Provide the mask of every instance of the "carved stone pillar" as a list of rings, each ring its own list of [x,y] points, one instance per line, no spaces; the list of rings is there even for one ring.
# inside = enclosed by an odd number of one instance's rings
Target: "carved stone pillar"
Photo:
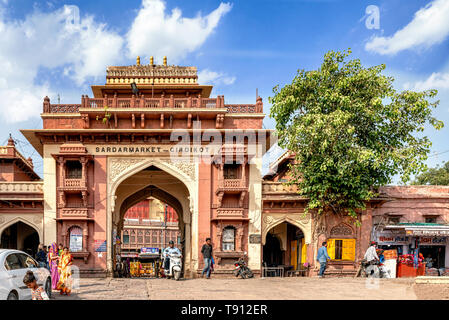
[[[236,251],[244,251],[243,240],[243,233],[244,235],[243,225],[238,225],[236,229],[237,229],[236,239]]]

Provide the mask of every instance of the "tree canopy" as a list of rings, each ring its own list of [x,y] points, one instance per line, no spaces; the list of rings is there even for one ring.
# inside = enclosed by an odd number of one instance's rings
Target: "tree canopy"
[[[317,213],[330,212],[348,214],[356,218],[356,209],[365,209],[365,202],[375,196],[376,187],[390,183],[393,176],[399,174],[404,182],[409,180],[411,175],[426,169],[425,162],[432,142],[423,134],[424,126],[430,125],[437,129],[443,128],[443,123],[432,116],[432,110],[438,105],[438,101],[428,101],[436,96],[437,90],[430,90],[421,92],[407,91],[397,92],[393,86],[394,78],[382,75],[386,65],[364,68],[359,59],[349,60],[348,57],[351,53],[350,49],[342,52],[331,51],[326,54],[320,69],[311,71],[299,70],[291,83],[282,88],[274,87],[274,96],[268,99],[272,106],[269,116],[275,119],[280,146],[295,153],[296,161],[291,167],[292,182],[298,185],[301,194],[309,198],[307,209],[317,209]]]
[[[446,161],[441,168],[438,164],[435,168],[431,168],[416,177],[412,183],[414,185],[449,185],[449,161]]]

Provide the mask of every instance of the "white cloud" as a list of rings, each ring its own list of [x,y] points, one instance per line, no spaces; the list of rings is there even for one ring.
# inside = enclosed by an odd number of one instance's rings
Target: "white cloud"
[[[404,86],[405,89],[411,89],[419,91],[427,90],[432,89],[449,89],[449,73],[445,73],[435,72],[437,73],[432,73],[427,79],[423,81],[419,81],[413,84],[409,83],[405,83]]]
[[[161,61],[163,56],[167,56],[169,64],[176,63],[188,53],[193,52],[201,46],[211,34],[217,26],[220,20],[225,14],[231,10],[232,5],[228,3],[221,3],[218,8],[207,15],[203,17],[199,12],[195,18],[189,18],[183,17],[180,8],[173,9],[169,15],[165,13],[166,6],[162,0],[143,0],[142,5],[127,35],[128,56],[134,59],[137,55],[146,57],[155,56],[156,61]]]
[[[366,50],[378,53],[384,55],[393,55],[403,50],[417,48],[428,48],[444,41],[449,35],[449,0],[434,0],[426,6],[415,13],[413,20],[410,23],[390,37],[382,37],[374,36],[365,46]]]
[[[0,83],[0,122],[15,123],[41,115],[43,96],[55,96],[55,88],[39,79],[39,71],[48,70],[50,76],[59,73],[61,77],[67,77],[79,87],[84,85],[87,81],[104,75],[107,66],[123,64],[125,55],[135,58],[136,55],[147,56],[154,55],[159,62],[166,54],[171,65],[189,53],[198,49],[214,31],[222,17],[231,10],[232,4],[222,3],[213,11],[206,15],[197,14],[194,18],[183,17],[180,9],[176,8],[168,15],[165,11],[165,3],[161,0],[144,0],[127,34],[123,36],[112,30],[106,24],[98,22],[93,15],[80,15],[78,6],[66,5],[56,10],[48,9],[44,12],[35,6],[33,11],[22,19],[11,20],[5,0],[0,0]],[[217,73],[213,80],[225,84],[232,84],[236,78]],[[52,1],[47,3],[47,7],[51,7]]]
[[[236,79],[236,77],[232,77],[225,75],[227,74],[220,73],[206,69],[204,69],[198,73],[198,83],[203,84],[213,84],[218,85],[222,84],[225,85],[230,85],[234,83]]]
[[[5,116],[1,119],[6,122],[14,122],[23,121],[40,115],[44,96],[53,94],[48,84],[39,84],[37,80],[38,71],[42,68],[54,69],[60,67],[64,67],[64,74],[69,76],[79,85],[83,84],[87,77],[97,77],[104,73],[106,65],[118,61],[124,40],[118,35],[106,29],[106,25],[95,22],[93,16],[87,16],[80,18],[78,6],[65,6],[60,9],[46,13],[36,10],[22,20],[9,20],[5,9],[0,16],[0,66],[0,111]]]

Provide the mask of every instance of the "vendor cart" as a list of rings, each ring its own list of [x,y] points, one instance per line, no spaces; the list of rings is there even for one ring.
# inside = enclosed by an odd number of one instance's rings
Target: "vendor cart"
[[[159,278],[159,272],[161,264],[160,253],[159,248],[142,248],[139,256],[140,264],[139,277],[152,277]]]

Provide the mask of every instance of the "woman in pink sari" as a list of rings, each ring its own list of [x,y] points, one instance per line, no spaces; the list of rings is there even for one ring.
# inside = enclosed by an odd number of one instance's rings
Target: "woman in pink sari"
[[[59,263],[58,249],[56,244],[54,241],[51,246],[49,252],[49,259],[50,269],[52,281],[52,289],[57,289],[57,285],[60,277],[58,270],[58,261]]]

